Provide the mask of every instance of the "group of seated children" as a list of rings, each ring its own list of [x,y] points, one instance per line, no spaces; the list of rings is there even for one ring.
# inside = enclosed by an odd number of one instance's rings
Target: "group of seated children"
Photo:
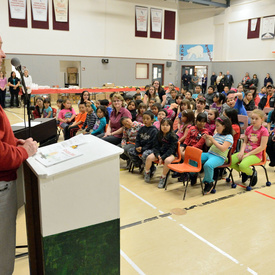
[[[124,150],[124,159],[127,160],[127,168],[131,160],[134,165],[144,171],[144,180],[149,183],[156,170],[154,162],[158,161],[159,164],[163,164],[163,168],[158,187],[163,188],[165,184],[165,178],[168,171],[168,164],[172,163],[176,156],[177,150],[177,143],[180,142],[182,159],[184,159],[184,151],[187,146],[195,147],[203,150],[202,159],[204,171],[204,191],[206,195],[212,191],[214,179],[214,169],[220,166],[226,161],[230,148],[232,155],[232,168],[240,172],[242,176],[242,182],[250,181],[250,186],[254,186],[257,182],[257,171],[250,168],[251,165],[261,162],[263,152],[266,148],[269,134],[268,130],[262,125],[265,120],[265,113],[259,109],[254,109],[251,115],[251,124],[245,131],[245,137],[241,147],[237,149],[237,145],[240,138],[241,131],[238,119],[238,114],[246,114],[244,94],[242,85],[239,85],[236,91],[229,90],[223,93],[215,93],[215,87],[211,86],[208,89],[209,95],[214,94],[207,101],[203,95],[199,94],[195,101],[194,108],[192,108],[191,102],[188,98],[190,92],[186,92],[187,97],[179,94],[172,93],[170,101],[171,104],[162,109],[157,102],[150,105],[150,100],[146,106],[142,102],[137,108],[137,115],[132,127],[129,118],[121,118],[121,124],[124,129],[121,145]],[[197,174],[191,175],[191,184],[194,185],[197,179]],[[273,156],[269,166],[275,166],[275,160]],[[181,181],[185,179],[182,175],[177,175]],[[168,114],[171,109],[174,113],[174,117]],[[273,141],[270,151],[274,152]],[[250,91],[245,94],[252,95]],[[275,120],[275,115],[274,113],[273,123]],[[209,110],[205,111],[208,105]],[[175,99],[178,95],[179,100]]]

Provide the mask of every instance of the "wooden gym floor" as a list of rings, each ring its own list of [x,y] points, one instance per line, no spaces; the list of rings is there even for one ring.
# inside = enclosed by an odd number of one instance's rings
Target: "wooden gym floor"
[[[162,167],[158,167],[151,184],[145,183],[142,176],[135,170],[133,174],[122,168],[127,164],[121,160],[120,198],[121,220],[121,275],[140,274],[273,274],[275,253],[273,241],[275,237],[275,176],[274,169],[266,165],[272,187],[265,187],[266,179],[262,167],[257,167],[258,175],[258,183],[252,191],[246,192],[237,173],[234,173],[234,179],[238,185],[236,189],[232,189],[224,179],[218,182],[215,194],[202,196],[199,183],[193,187],[189,186],[185,201],[182,200],[184,186],[175,179],[168,178],[169,187],[167,191],[156,188]],[[26,244],[26,235],[24,207],[18,210],[17,229],[17,245]],[[29,275],[27,256],[15,261],[15,275]],[[23,109],[5,109],[12,125],[22,121]],[[22,249],[16,252],[26,252]]]

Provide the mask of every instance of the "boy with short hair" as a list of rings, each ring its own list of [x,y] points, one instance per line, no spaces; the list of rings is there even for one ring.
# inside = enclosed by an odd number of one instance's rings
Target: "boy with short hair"
[[[150,111],[152,111],[152,108],[155,103],[156,103],[156,99],[155,98],[151,98],[149,101],[147,110]]]
[[[129,151],[129,155],[131,160],[135,167],[139,167],[142,172],[147,156],[152,153],[153,145],[156,136],[158,132],[157,127],[153,126],[154,114],[150,111],[145,111],[143,115],[143,122],[144,126],[140,128],[137,134],[136,139],[135,148],[131,148]],[[153,175],[156,168],[152,165],[151,175]],[[142,154],[140,158],[139,154]]]
[[[92,131],[97,119],[96,115],[93,110],[92,103],[88,101],[84,104],[86,104],[86,112],[87,112],[85,121],[82,127],[77,131],[76,135],[83,134],[90,134]]]
[[[78,130],[82,127],[86,119],[86,114],[87,116],[85,103],[80,103],[78,104],[79,112],[75,118],[75,121],[70,125],[64,129],[64,140],[70,139],[69,138],[74,136]]]
[[[153,103],[151,110],[154,115],[154,121],[157,121],[158,120],[157,115],[158,117],[158,112],[162,109],[161,106],[161,104],[159,103],[155,103],[154,105]]]
[[[226,99],[226,103],[223,104],[222,109],[222,113],[227,109],[232,108],[236,109],[240,115],[246,115],[247,117],[247,112],[243,104],[243,97],[242,93],[235,93],[234,91],[230,91]],[[235,100],[235,97],[237,97],[237,100]]]
[[[175,89],[172,89],[170,92],[171,97],[168,98],[168,105],[172,105],[171,104],[176,102],[176,97],[178,93],[177,92]]]
[[[209,109],[209,105],[210,106],[214,103],[213,99],[215,94],[214,95],[214,90],[215,90],[214,86],[211,86],[211,84],[208,88],[206,95],[205,93],[206,104],[206,108]]]
[[[229,86],[227,85],[224,86],[224,91],[221,93],[223,94],[227,97],[228,94],[230,90],[229,91]]]

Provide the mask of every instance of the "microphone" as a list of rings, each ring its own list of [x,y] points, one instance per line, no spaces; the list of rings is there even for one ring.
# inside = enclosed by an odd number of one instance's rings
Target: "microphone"
[[[20,73],[21,71],[21,63],[19,59],[17,58],[12,58],[11,60],[11,64],[15,67],[16,71],[17,69]]]

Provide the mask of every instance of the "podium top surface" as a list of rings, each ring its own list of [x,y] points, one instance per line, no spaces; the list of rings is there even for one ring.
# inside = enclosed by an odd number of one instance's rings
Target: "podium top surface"
[[[48,167],[45,166],[35,159],[35,156],[31,157],[27,159],[27,163],[36,175],[40,178],[46,178],[50,177],[70,171],[78,168],[83,167],[102,160],[107,159],[111,157],[118,156],[124,152],[123,148],[118,147],[92,135],[84,135],[85,143],[78,146],[77,150],[82,154],[76,157],[53,165]],[[55,144],[43,147],[45,149]]]

